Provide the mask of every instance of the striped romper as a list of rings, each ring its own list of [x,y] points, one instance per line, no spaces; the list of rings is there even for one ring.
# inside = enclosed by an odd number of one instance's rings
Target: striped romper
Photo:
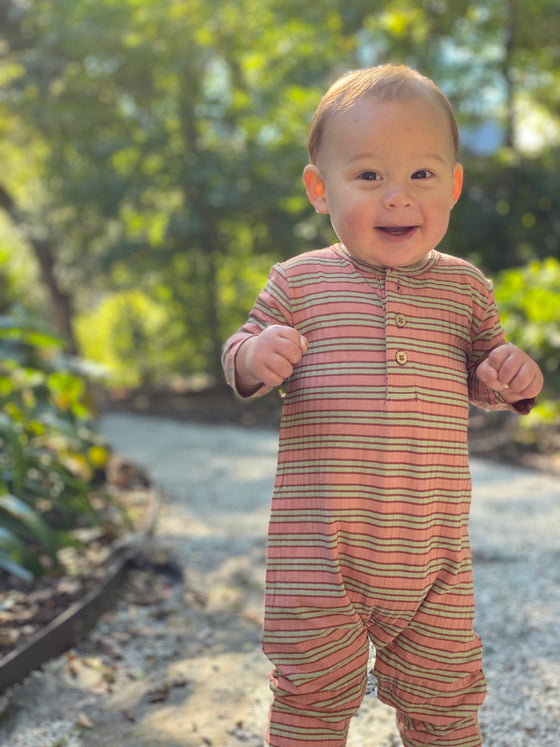
[[[435,251],[415,267],[378,269],[351,256],[341,244],[307,253],[274,266],[246,324],[224,345],[223,358],[227,381],[235,388],[235,354],[244,341],[271,324],[291,325],[309,340],[309,347],[287,382],[280,432],[278,463],[269,526],[264,650],[274,667],[271,677],[273,697],[267,743],[271,747],[339,747],[345,744],[350,718],[356,713],[365,691],[369,642],[374,642],[378,698],[395,707],[404,746],[477,747],[482,743],[476,714],[485,694],[480,641],[472,628],[474,605],[468,522],[471,489],[467,444],[468,400],[485,408],[509,408],[499,395],[483,386],[474,374],[477,365],[504,339],[490,284],[470,263]],[[528,400],[513,408],[525,413],[532,405]],[[271,390],[263,385],[258,396]]]

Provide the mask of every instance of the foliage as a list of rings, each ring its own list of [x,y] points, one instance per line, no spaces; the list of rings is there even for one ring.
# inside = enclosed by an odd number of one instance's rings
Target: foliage
[[[13,252],[13,246],[17,239],[17,232],[11,229],[7,221],[3,221],[0,213],[0,314],[7,312],[15,303],[19,303],[28,309],[38,312],[44,300],[43,290],[38,280],[33,260],[25,246],[20,247],[19,251]]]
[[[541,366],[545,379],[545,386],[541,400],[532,419],[551,420],[557,422],[560,415],[560,338],[560,260],[549,258],[541,262],[535,260],[523,268],[515,268],[502,271],[497,277],[495,283],[495,293],[508,339],[529,353]]]
[[[333,240],[327,220],[311,213],[301,183],[308,125],[323,90],[336,75],[354,67],[390,61],[408,63],[431,75],[451,97],[463,127],[491,120],[500,126],[506,156],[474,159],[465,152],[466,187],[451,223],[450,251],[481,260],[491,271],[539,257],[560,255],[555,202],[559,193],[552,151],[548,162],[518,157],[519,133],[524,117],[532,124],[537,101],[548,122],[558,124],[556,93],[560,84],[558,0],[433,0],[423,3],[406,0],[300,3],[287,0],[37,0],[32,3],[7,0],[0,8],[0,134],[3,174],[0,180],[0,202],[20,227],[21,241],[33,246],[52,296],[72,295],[81,340],[96,346],[100,358],[133,372],[132,380],[160,377],[164,364],[171,371],[218,370],[219,347],[249,307],[248,297],[265,265]],[[43,259],[46,242],[53,255],[54,269]],[[1,201],[3,186],[13,199]],[[103,334],[94,326],[102,318]]]
[[[286,255],[294,250],[292,227],[277,204],[280,191],[288,196],[297,164],[298,181],[301,161],[293,142],[303,141],[306,115],[317,95],[307,87],[309,66],[298,67],[297,44],[307,44],[307,58],[313,54],[313,29],[303,21],[290,20],[290,37],[276,21],[281,12],[273,4],[176,2],[77,2],[41,0],[26,20],[34,43],[17,54],[19,65],[11,81],[12,105],[28,122],[33,120],[40,138],[50,144],[41,167],[50,191],[41,198],[65,270],[66,282],[96,290],[108,276],[113,287],[137,287],[157,302],[158,290],[164,285],[175,302],[173,322],[184,325],[188,337],[202,343],[207,361],[217,357],[222,335],[216,275],[224,254],[237,254],[237,247],[244,243],[248,216],[252,251],[257,254],[275,243]],[[305,204],[303,195],[286,209],[295,220]],[[284,89],[282,82],[291,77],[293,82]],[[269,33],[262,37],[264,19]]]
[[[21,309],[16,309],[0,318],[0,568],[26,579],[58,567],[58,553],[61,548],[77,543],[70,530],[78,524],[90,526],[100,522],[92,501],[92,481],[97,470],[104,466],[108,456],[106,447],[90,426],[91,412],[86,403],[84,378],[75,371],[75,365],[60,354],[64,342],[44,325]]]
[[[196,351],[186,333],[185,326],[174,320],[172,303],[158,303],[140,290],[125,290],[104,296],[95,308],[80,315],[76,321],[76,331],[81,349],[85,357],[101,364],[105,368],[107,383],[133,388],[149,384],[161,383],[174,373],[173,367],[178,358],[184,360],[184,355],[177,356],[177,346],[190,347],[189,353],[194,359]],[[194,360],[194,370],[200,370],[200,361]]]
[[[451,253],[466,257],[489,272],[495,273],[502,269],[521,265],[551,256],[560,257],[560,224],[556,218],[560,213],[560,176],[557,165],[560,154],[559,149],[548,149],[533,158],[516,156],[511,150],[502,150],[492,157],[467,159],[464,191],[452,214],[449,231],[444,243]]]
[[[195,330],[202,328],[201,311],[193,302],[179,306],[166,287],[159,287],[151,296],[139,289],[123,290],[105,294],[95,307],[78,315],[75,322],[76,333],[83,356],[102,365],[105,370],[105,379],[108,384],[133,388],[146,385],[165,385],[173,376],[182,377],[204,371],[209,353],[204,335],[197,335]],[[238,257],[224,256],[217,271],[217,284],[220,303],[230,324],[238,326],[242,324],[257,294],[265,284],[269,268],[274,258],[267,255],[256,257],[247,252],[246,261],[241,263]]]

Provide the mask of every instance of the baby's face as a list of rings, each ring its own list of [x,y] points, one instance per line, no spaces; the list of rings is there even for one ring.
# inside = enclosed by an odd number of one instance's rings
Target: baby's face
[[[358,103],[346,112],[332,117],[327,123],[321,148],[316,165],[307,167],[306,184],[311,201],[320,212],[330,214],[332,225],[339,239],[354,256],[371,264],[389,267],[404,267],[421,261],[437,246],[446,233],[450,212],[460,194],[462,182],[462,168],[456,161],[449,122],[443,109],[425,96],[408,101],[378,101],[372,98]],[[309,194],[313,181],[320,186],[317,195]]]

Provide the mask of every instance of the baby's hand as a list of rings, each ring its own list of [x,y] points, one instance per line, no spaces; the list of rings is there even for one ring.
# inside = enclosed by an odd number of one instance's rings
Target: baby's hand
[[[520,400],[536,397],[542,389],[543,383],[543,376],[539,367],[533,359],[523,351],[511,344],[505,344],[493,349],[488,357],[477,367],[477,374],[479,378],[486,386],[499,392],[504,399],[509,402],[516,402]]]
[[[238,377],[240,367],[244,367],[244,372],[254,381],[250,383],[258,383],[276,387],[292,374],[294,365],[298,363],[308,347],[308,340],[292,327],[280,325],[273,325],[264,329],[261,333],[244,344],[241,349],[242,360],[238,361]]]

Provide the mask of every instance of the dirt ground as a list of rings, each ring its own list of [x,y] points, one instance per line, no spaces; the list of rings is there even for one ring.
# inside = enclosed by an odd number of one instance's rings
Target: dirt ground
[[[277,435],[273,429],[121,414],[104,415],[100,426],[116,449],[147,470],[166,495],[154,538],[145,549],[143,563],[131,573],[115,611],[104,615],[92,634],[75,649],[49,663],[1,698],[0,744],[10,747],[180,747],[262,745],[269,699],[267,683],[270,666],[260,650],[268,507],[275,464]],[[483,639],[489,694],[480,716],[487,747],[555,747],[560,743],[558,727],[560,720],[560,492],[557,476],[474,458],[472,465],[474,489],[471,528],[477,595],[477,628]],[[394,747],[400,744],[392,710],[376,701],[374,683],[352,725],[348,747]]]

